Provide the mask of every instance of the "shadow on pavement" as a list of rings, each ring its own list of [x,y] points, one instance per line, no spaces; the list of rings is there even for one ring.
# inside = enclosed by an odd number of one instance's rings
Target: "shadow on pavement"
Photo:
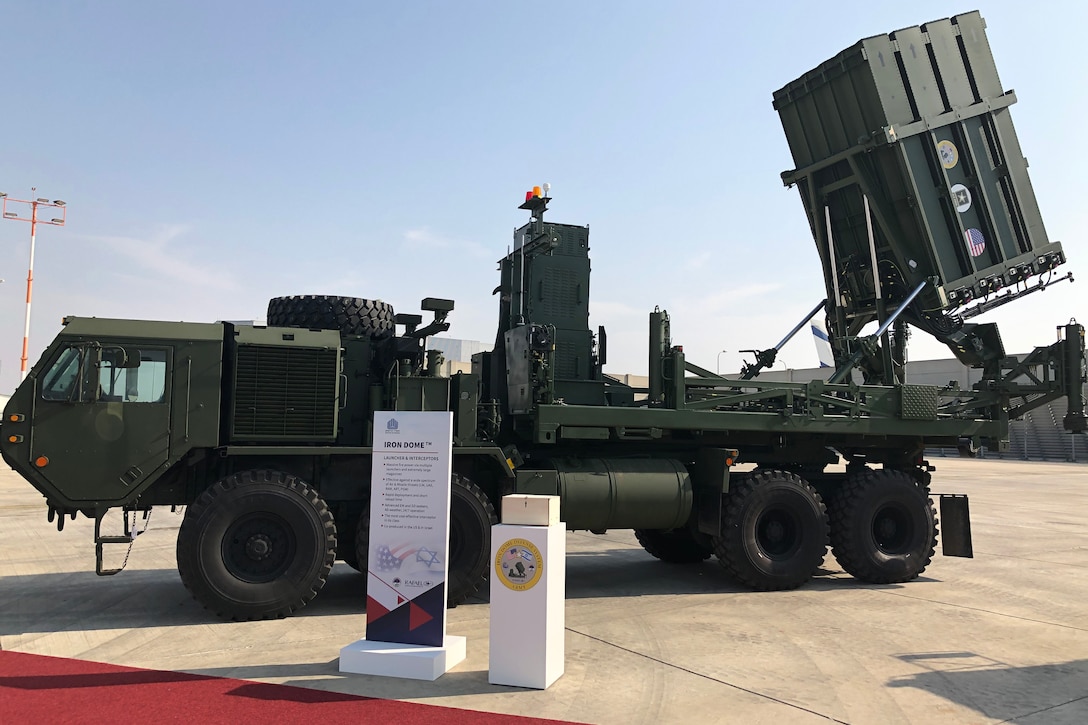
[[[1017,667],[970,652],[932,652],[897,655],[898,659],[927,670],[916,674],[891,680],[887,686],[917,688],[975,710],[983,716],[1004,722],[1061,723],[1088,723],[1088,659],[1073,660],[1064,663]]]
[[[129,569],[114,577],[98,577],[92,572],[72,572],[0,577],[0,635],[84,629],[89,630],[183,625],[217,622],[217,618],[192,599],[174,569]],[[589,552],[571,552],[567,558],[567,599],[582,599],[697,594],[752,594],[730,580],[712,558],[698,564],[668,564],[627,547]],[[293,616],[300,617],[353,614],[365,611],[365,576],[338,561],[318,597]],[[821,568],[814,579],[804,586],[808,589],[837,589],[867,586],[831,568]],[[467,603],[486,603],[489,599],[487,583]],[[775,596],[774,591],[757,596]],[[880,589],[898,587],[891,584]]]
[[[518,692],[526,689],[489,684],[487,670],[449,672],[434,682],[343,673],[339,672],[339,658],[323,663],[267,665],[217,668],[187,669],[187,673],[247,680],[260,680],[289,677],[296,679],[278,680],[279,684],[292,685],[354,695],[375,696],[391,699],[417,699],[442,698],[450,696]]]

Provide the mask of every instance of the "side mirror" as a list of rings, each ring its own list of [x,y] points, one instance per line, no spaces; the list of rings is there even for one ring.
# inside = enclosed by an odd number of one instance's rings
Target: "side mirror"
[[[103,349],[101,364],[107,364],[116,369],[127,369],[138,368],[141,363],[139,352],[138,350],[130,350],[120,347],[111,347]]]

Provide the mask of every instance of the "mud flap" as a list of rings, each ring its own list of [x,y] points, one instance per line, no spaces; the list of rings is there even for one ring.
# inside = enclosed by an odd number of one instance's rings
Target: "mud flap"
[[[949,494],[940,494],[940,513],[942,553],[946,556],[973,558],[973,550],[969,512],[969,504],[967,495]]]
[[[738,453],[735,449],[713,448],[704,448],[699,450],[693,479],[694,489],[694,501],[696,517],[696,527],[699,532],[711,536],[721,535],[722,499],[729,488],[729,470]]]

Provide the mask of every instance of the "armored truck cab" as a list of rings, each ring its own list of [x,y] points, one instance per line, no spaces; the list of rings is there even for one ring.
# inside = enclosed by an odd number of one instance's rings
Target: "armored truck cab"
[[[224,325],[69,317],[60,335],[52,342],[8,404],[13,413],[5,415],[3,447],[4,459],[41,491],[55,510],[91,512],[103,504],[123,506],[134,502],[192,449],[219,445]]]

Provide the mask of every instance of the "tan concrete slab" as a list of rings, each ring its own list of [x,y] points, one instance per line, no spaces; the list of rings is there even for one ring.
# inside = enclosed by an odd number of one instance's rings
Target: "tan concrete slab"
[[[63,534],[45,522],[43,499],[7,469],[0,473],[0,645],[5,649],[256,680],[491,711],[602,723],[740,722],[965,723],[1012,721],[1030,723],[1088,723],[1088,466],[938,459],[933,490],[971,495],[976,555],[972,561],[938,556],[920,580],[901,586],[860,585],[841,571],[830,555],[816,580],[795,592],[749,593],[723,579],[714,561],[688,566],[666,565],[647,556],[629,532],[568,533],[567,673],[547,691],[530,691],[487,684],[488,607],[481,598],[449,612],[449,632],[469,637],[469,659],[434,684],[339,674],[336,659],[339,648],[363,634],[363,576],[338,563],[322,595],[297,616],[272,622],[224,623],[214,620],[188,596],[174,569],[174,543],[181,518],[156,510],[148,533],[138,539],[125,573],[101,579],[93,574],[92,524],[84,519],[68,523]]]

